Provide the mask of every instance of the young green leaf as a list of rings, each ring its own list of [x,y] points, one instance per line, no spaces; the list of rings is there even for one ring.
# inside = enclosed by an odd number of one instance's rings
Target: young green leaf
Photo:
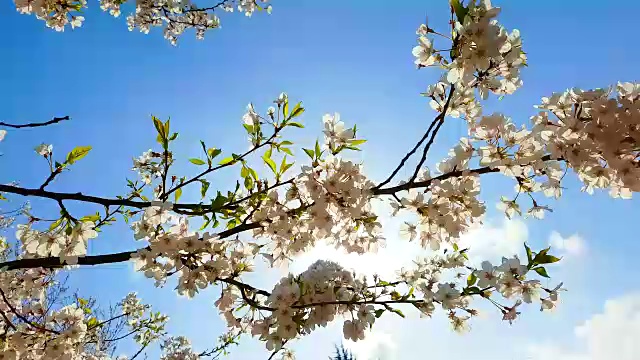
[[[231,163],[235,161],[234,157],[228,157],[224,159],[218,164],[221,165],[225,165]]]
[[[286,99],[284,100],[283,109],[283,115],[286,120],[287,117],[289,108],[289,104],[288,99]]]
[[[215,148],[211,148],[207,150],[208,157],[212,159],[218,156],[222,151],[223,150]]]
[[[531,263],[533,258],[533,255],[531,250],[525,242],[524,246],[525,248],[528,261],[528,263]]]
[[[190,161],[190,162],[196,165],[202,165],[206,164],[205,161],[202,160],[197,158],[192,158],[188,160]]]
[[[534,268],[533,270],[540,275],[546,278],[550,278],[550,277],[547,272],[545,268],[543,267],[536,267],[538,268]]]
[[[467,281],[467,286],[473,286],[476,282],[478,278],[477,277],[474,271],[468,276]]]
[[[92,148],[91,146],[79,146],[75,148],[67,155],[66,163],[71,164],[72,164],[86,156]]]
[[[304,152],[313,160],[314,160],[314,150],[303,148]]]
[[[201,185],[201,196],[203,199],[206,195],[206,193],[210,185],[210,183],[206,180],[204,179],[200,179]]]
[[[264,161],[273,172],[275,174],[277,174],[277,170],[275,162],[269,157],[268,158],[267,153],[265,153],[262,158],[263,158]],[[270,150],[268,153],[269,153],[270,156]]]
[[[405,316],[401,310],[393,308],[390,308],[391,311],[396,314],[402,317],[403,318],[405,318]]]
[[[174,196],[174,202],[177,203],[180,198],[182,194],[182,188],[179,188],[175,191]]]

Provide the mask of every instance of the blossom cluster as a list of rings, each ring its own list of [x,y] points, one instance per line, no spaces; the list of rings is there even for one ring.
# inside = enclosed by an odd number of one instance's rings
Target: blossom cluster
[[[103,323],[94,317],[91,310],[83,300],[62,306],[58,306],[55,298],[49,297],[50,289],[57,285],[52,271],[40,269],[31,269],[22,271],[0,272],[0,325],[4,330],[3,341],[0,347],[0,357],[4,359],[50,360],[76,359],[111,360],[110,355],[101,344],[103,337],[101,330]],[[134,294],[129,294],[119,306],[123,312],[119,317],[125,317],[133,330],[140,330],[133,324],[144,322],[147,328],[160,325],[165,319],[149,319],[144,311],[149,309],[149,305],[141,305]],[[145,336],[150,337],[159,335],[157,331],[147,331]]]
[[[568,90],[542,99],[542,104],[537,106],[544,111],[531,118],[534,124],[533,131],[538,140],[553,158],[562,159],[576,172],[584,185],[583,190],[592,193],[594,189],[610,188],[612,197],[630,198],[632,192],[640,191],[640,105],[640,83],[627,83],[617,83],[615,96],[611,98],[611,90],[599,89],[586,91],[577,89]]]
[[[336,157],[329,156],[315,167],[304,166],[300,175],[296,177],[283,200],[276,190],[269,193],[268,199],[253,216],[253,221],[261,223],[264,227],[254,231],[254,235],[268,237],[272,242],[275,260],[283,260],[313,247],[318,240],[323,240],[352,252],[362,253],[375,250],[382,239],[381,224],[377,221],[377,217],[371,210],[371,194],[369,190],[375,185],[363,175],[361,165]],[[296,209],[302,209],[301,214],[295,216]]]
[[[480,192],[480,185],[478,176],[466,176],[454,177],[443,180],[434,180],[430,186],[430,193],[425,198],[425,193],[420,191],[412,191],[405,197],[400,197],[400,204],[394,201],[390,204],[395,208],[394,213],[401,208],[417,213],[419,219],[417,224],[408,221],[404,223],[401,229],[401,235],[411,241],[419,237],[422,246],[434,250],[440,249],[442,243],[454,243],[473,223],[478,221],[485,212],[485,205],[477,199]]]
[[[127,17],[127,23],[130,30],[137,28],[144,33],[148,33],[152,27],[159,27],[164,26],[164,37],[175,45],[179,36],[187,29],[195,28],[197,39],[203,39],[206,30],[220,28],[220,20],[213,12],[218,8],[227,12],[232,12],[236,9],[247,16],[251,16],[256,11],[264,10],[256,0],[227,0],[210,7],[200,7],[189,1],[165,0],[136,0],[135,4],[136,8],[135,12]],[[83,8],[87,7],[87,0],[14,0],[16,8],[21,14],[34,14],[36,18],[46,21],[46,26],[63,32],[68,23],[74,28],[81,26],[85,18],[79,15]],[[119,17],[121,13],[121,7],[128,0],[100,0],[101,9],[108,12],[115,17]],[[269,14],[271,11],[271,4],[265,8]],[[269,0],[259,0],[264,4]]]
[[[85,18],[79,15],[82,8],[86,8],[86,0],[14,0],[17,11],[23,14],[34,14],[39,19],[45,21],[47,27],[52,28],[57,31],[64,31],[66,25],[70,24],[73,28],[80,27]]]
[[[22,242],[25,257],[36,257],[57,256],[63,258],[67,264],[76,264],[78,256],[82,256],[86,255],[89,240],[97,237],[98,233],[94,230],[95,224],[90,221],[81,221],[65,226],[61,225],[49,231],[43,232],[32,228],[32,225],[17,225],[16,237]]]
[[[148,150],[139,157],[133,160],[133,170],[137,171],[142,180],[147,184],[151,184],[155,178],[160,177],[162,169],[162,163],[164,160],[162,154],[155,152],[151,150]],[[168,154],[169,158],[168,161],[170,162],[172,157],[170,151]]]
[[[512,93],[523,84],[520,78],[520,70],[526,63],[526,56],[522,50],[519,30],[514,30],[509,34],[495,19],[500,12],[500,8],[492,7],[489,0],[482,0],[477,3],[472,0],[464,11],[464,15],[460,14],[453,27],[452,49],[450,51],[450,61],[447,61],[433,45],[433,41],[426,36],[435,32],[426,25],[421,25],[417,31],[419,45],[413,49],[413,54],[416,58],[415,62],[420,68],[437,64],[447,71],[443,81],[461,88],[477,88],[485,100],[490,92],[501,95]]]
[[[131,223],[136,240],[145,240],[149,241],[149,246],[140,250],[133,255],[136,270],[144,272],[145,276],[155,279],[157,287],[164,285],[168,276],[173,273],[179,273],[177,290],[179,294],[193,297],[198,291],[218,282],[222,278],[228,277],[248,270],[248,258],[256,255],[259,248],[239,241],[227,241],[208,233],[200,234],[189,230],[188,218],[184,217],[177,217],[170,213],[171,203],[153,202],[151,207],[147,208],[139,220]]]

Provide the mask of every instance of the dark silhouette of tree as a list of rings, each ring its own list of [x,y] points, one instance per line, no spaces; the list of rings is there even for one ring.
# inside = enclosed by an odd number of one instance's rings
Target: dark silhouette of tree
[[[343,345],[342,344],[339,346],[335,345],[335,354],[334,356],[329,358],[329,360],[356,360],[352,353],[345,349]]]

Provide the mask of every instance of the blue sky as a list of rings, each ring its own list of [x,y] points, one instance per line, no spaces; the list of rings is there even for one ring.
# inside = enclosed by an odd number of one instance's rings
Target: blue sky
[[[171,46],[157,29],[148,35],[128,31],[123,18],[115,19],[101,12],[93,0],[81,30],[56,33],[34,18],[18,14],[8,0],[0,6],[4,39],[0,46],[0,120],[16,122],[39,121],[70,114],[72,121],[42,129],[11,131],[0,147],[0,182],[19,180],[24,186],[37,186],[47,175],[47,164],[31,150],[39,142],[54,143],[54,152],[61,155],[78,145],[93,145],[91,154],[58,179],[50,189],[114,196],[125,192],[125,177],[133,178],[131,158],[154,146],[155,138],[149,114],[172,119],[172,125],[180,134],[176,147],[177,169],[186,174],[196,171],[185,159],[199,155],[198,139],[229,152],[247,148],[240,120],[248,101],[263,111],[282,90],[305,104],[305,129],[294,131],[291,138],[309,146],[319,134],[322,114],[337,111],[348,124],[357,123],[361,136],[369,140],[360,156],[371,178],[382,179],[414,143],[435,114],[419,94],[438,78],[438,71],[416,71],[411,54],[416,29],[428,13],[431,25],[446,27],[447,1],[322,1],[299,0],[294,2],[275,1],[273,15],[258,14],[251,19],[235,14],[222,16],[222,29],[208,33],[205,41],[196,41],[191,33],[184,34],[177,48]],[[640,292],[637,270],[629,270],[639,250],[634,220],[640,209],[638,200],[612,200],[607,194],[583,195],[575,181],[560,201],[548,203],[555,209],[544,221],[504,223],[493,205],[501,194],[512,194],[497,174],[483,183],[490,213],[487,228],[476,231],[474,237],[526,239],[543,247],[553,231],[566,239],[576,233],[585,250],[568,256],[554,271],[570,290],[559,311],[543,315],[532,306],[513,327],[499,321],[497,313],[475,322],[471,333],[463,336],[453,334],[441,318],[409,320],[383,319],[370,347],[385,352],[387,359],[429,355],[435,359],[473,354],[476,359],[532,359],[555,346],[566,347],[562,356],[582,356],[586,350],[572,329],[602,311],[605,301]],[[520,28],[530,66],[523,71],[524,86],[514,95],[487,104],[484,112],[502,111],[520,124],[528,121],[541,97],[571,87],[603,87],[621,81],[638,81],[636,27],[627,15],[640,11],[639,3],[576,2],[493,2],[504,9],[499,20],[508,28]],[[224,326],[214,309],[215,291],[206,291],[193,300],[180,299],[170,288],[156,289],[124,263],[73,271],[71,282],[104,301],[116,301],[133,288],[159,310],[171,315],[170,331],[190,336],[198,349],[211,345]],[[293,346],[301,359],[325,359],[341,336],[340,325],[313,335]],[[127,250],[136,246],[124,223],[113,227],[90,245],[91,253]],[[432,164],[465,132],[465,125],[454,119],[447,122],[429,158]],[[247,338],[229,359],[266,358],[262,345]],[[383,264],[414,258],[400,244],[375,258]],[[230,176],[218,177],[211,188],[223,189],[229,186]],[[277,271],[254,279],[266,285],[278,277]],[[87,212],[93,208],[69,203],[70,211]],[[33,200],[34,208],[53,209],[54,204]],[[498,240],[497,249],[512,249]],[[197,189],[183,197],[196,196]]]

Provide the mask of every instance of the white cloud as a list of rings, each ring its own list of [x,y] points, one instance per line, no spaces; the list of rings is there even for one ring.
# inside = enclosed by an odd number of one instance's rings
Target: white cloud
[[[484,260],[488,260],[497,263],[503,256],[507,257],[523,253],[523,245],[528,239],[528,229],[526,225],[523,221],[517,219],[509,220],[504,218],[501,224],[492,224],[490,220],[483,225],[474,228],[461,238],[459,245],[462,248],[470,248],[468,254],[472,263],[477,264]]]
[[[575,328],[575,335],[582,349],[578,351],[568,350],[561,346],[552,344],[536,345],[529,348],[531,360],[546,360],[550,359],[559,360],[638,360],[640,352],[640,306],[640,293],[634,293],[619,298],[608,300],[605,304],[603,313],[594,315],[582,325]]]
[[[585,242],[583,238],[576,234],[572,235],[567,238],[563,238],[558,232],[554,231],[550,234],[549,240],[549,244],[553,249],[558,250],[563,254],[560,255],[576,256],[580,256],[585,254],[587,250]]]
[[[389,333],[373,331],[367,334],[364,340],[356,342],[345,341],[344,346],[351,351],[357,360],[395,360],[397,357],[396,351],[397,345]]]

